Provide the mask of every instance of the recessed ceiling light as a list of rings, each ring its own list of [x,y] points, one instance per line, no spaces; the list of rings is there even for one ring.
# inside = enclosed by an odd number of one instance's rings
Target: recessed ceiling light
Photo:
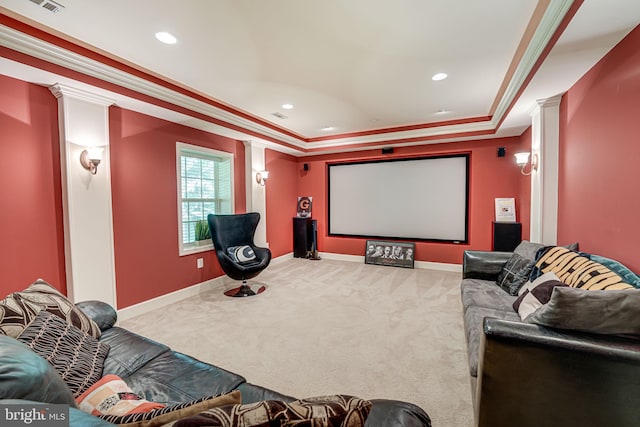
[[[335,129],[335,127],[333,126],[327,126],[320,129],[323,131],[331,131]]]
[[[438,110],[433,114],[446,114],[450,112],[449,110],[444,109],[440,109]]]
[[[287,103],[283,104],[282,104],[281,108],[289,110],[294,108],[295,107],[291,104]]]
[[[443,80],[447,78],[447,74],[445,73],[437,73],[432,76],[432,80],[437,81]]]
[[[158,40],[166,44],[175,44],[177,41],[176,37],[167,32],[158,32],[154,35]]]

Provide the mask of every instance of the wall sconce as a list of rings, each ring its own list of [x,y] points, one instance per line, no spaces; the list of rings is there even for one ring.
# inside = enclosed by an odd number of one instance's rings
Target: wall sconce
[[[516,162],[521,168],[521,173],[524,175],[531,175],[532,171],[538,169],[538,154],[535,152],[531,158],[531,166],[529,172],[525,172],[524,170],[526,166],[529,162],[530,152],[521,152],[516,154],[515,152]]]
[[[265,186],[266,181],[268,178],[269,172],[265,170],[261,171],[256,173],[256,180],[259,185],[264,186]]]
[[[97,171],[97,168],[100,163],[102,159],[103,149],[102,147],[89,147],[82,151],[80,158],[80,163],[85,169],[89,170],[91,174],[95,175]]]

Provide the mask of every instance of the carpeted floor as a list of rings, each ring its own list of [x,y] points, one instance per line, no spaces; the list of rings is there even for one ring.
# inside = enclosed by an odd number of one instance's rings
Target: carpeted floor
[[[327,259],[316,261],[292,259],[273,264],[255,280],[268,286],[268,291],[257,297],[239,299],[222,296],[222,287],[122,322],[121,326],[169,345],[174,349],[242,375],[250,382],[298,397],[306,397],[333,394],[348,394],[366,398],[387,398],[409,401],[422,407],[431,416],[434,427],[470,427],[474,423],[459,292],[460,273],[441,271],[377,266]]]

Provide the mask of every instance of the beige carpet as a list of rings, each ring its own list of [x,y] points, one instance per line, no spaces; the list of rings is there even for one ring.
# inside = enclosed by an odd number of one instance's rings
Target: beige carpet
[[[298,397],[306,397],[330,394],[348,394],[366,398],[387,398],[409,401],[422,407],[431,416],[434,427],[471,427],[473,416],[459,293],[460,273],[378,266],[326,259],[318,261],[292,259],[273,264],[255,280],[268,285],[267,292],[257,297],[239,299],[222,296],[222,288],[209,291],[167,307],[122,322],[121,326],[169,345],[174,349],[242,375],[250,382]]]

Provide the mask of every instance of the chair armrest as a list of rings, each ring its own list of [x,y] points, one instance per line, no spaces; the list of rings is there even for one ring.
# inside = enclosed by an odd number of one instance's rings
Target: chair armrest
[[[76,303],[77,307],[97,324],[101,331],[106,330],[114,326],[117,320],[117,313],[114,308],[105,302],[92,300],[93,301],[85,301]]]
[[[513,420],[518,420],[518,427],[530,427],[543,425],[568,427],[617,425],[622,426],[640,425],[640,382],[640,340],[559,330],[521,322],[484,318],[476,394],[476,418],[478,427],[502,427],[513,426]]]
[[[502,269],[513,253],[510,252],[472,251],[468,250],[463,252],[463,279],[469,278],[494,281],[496,280]]]

